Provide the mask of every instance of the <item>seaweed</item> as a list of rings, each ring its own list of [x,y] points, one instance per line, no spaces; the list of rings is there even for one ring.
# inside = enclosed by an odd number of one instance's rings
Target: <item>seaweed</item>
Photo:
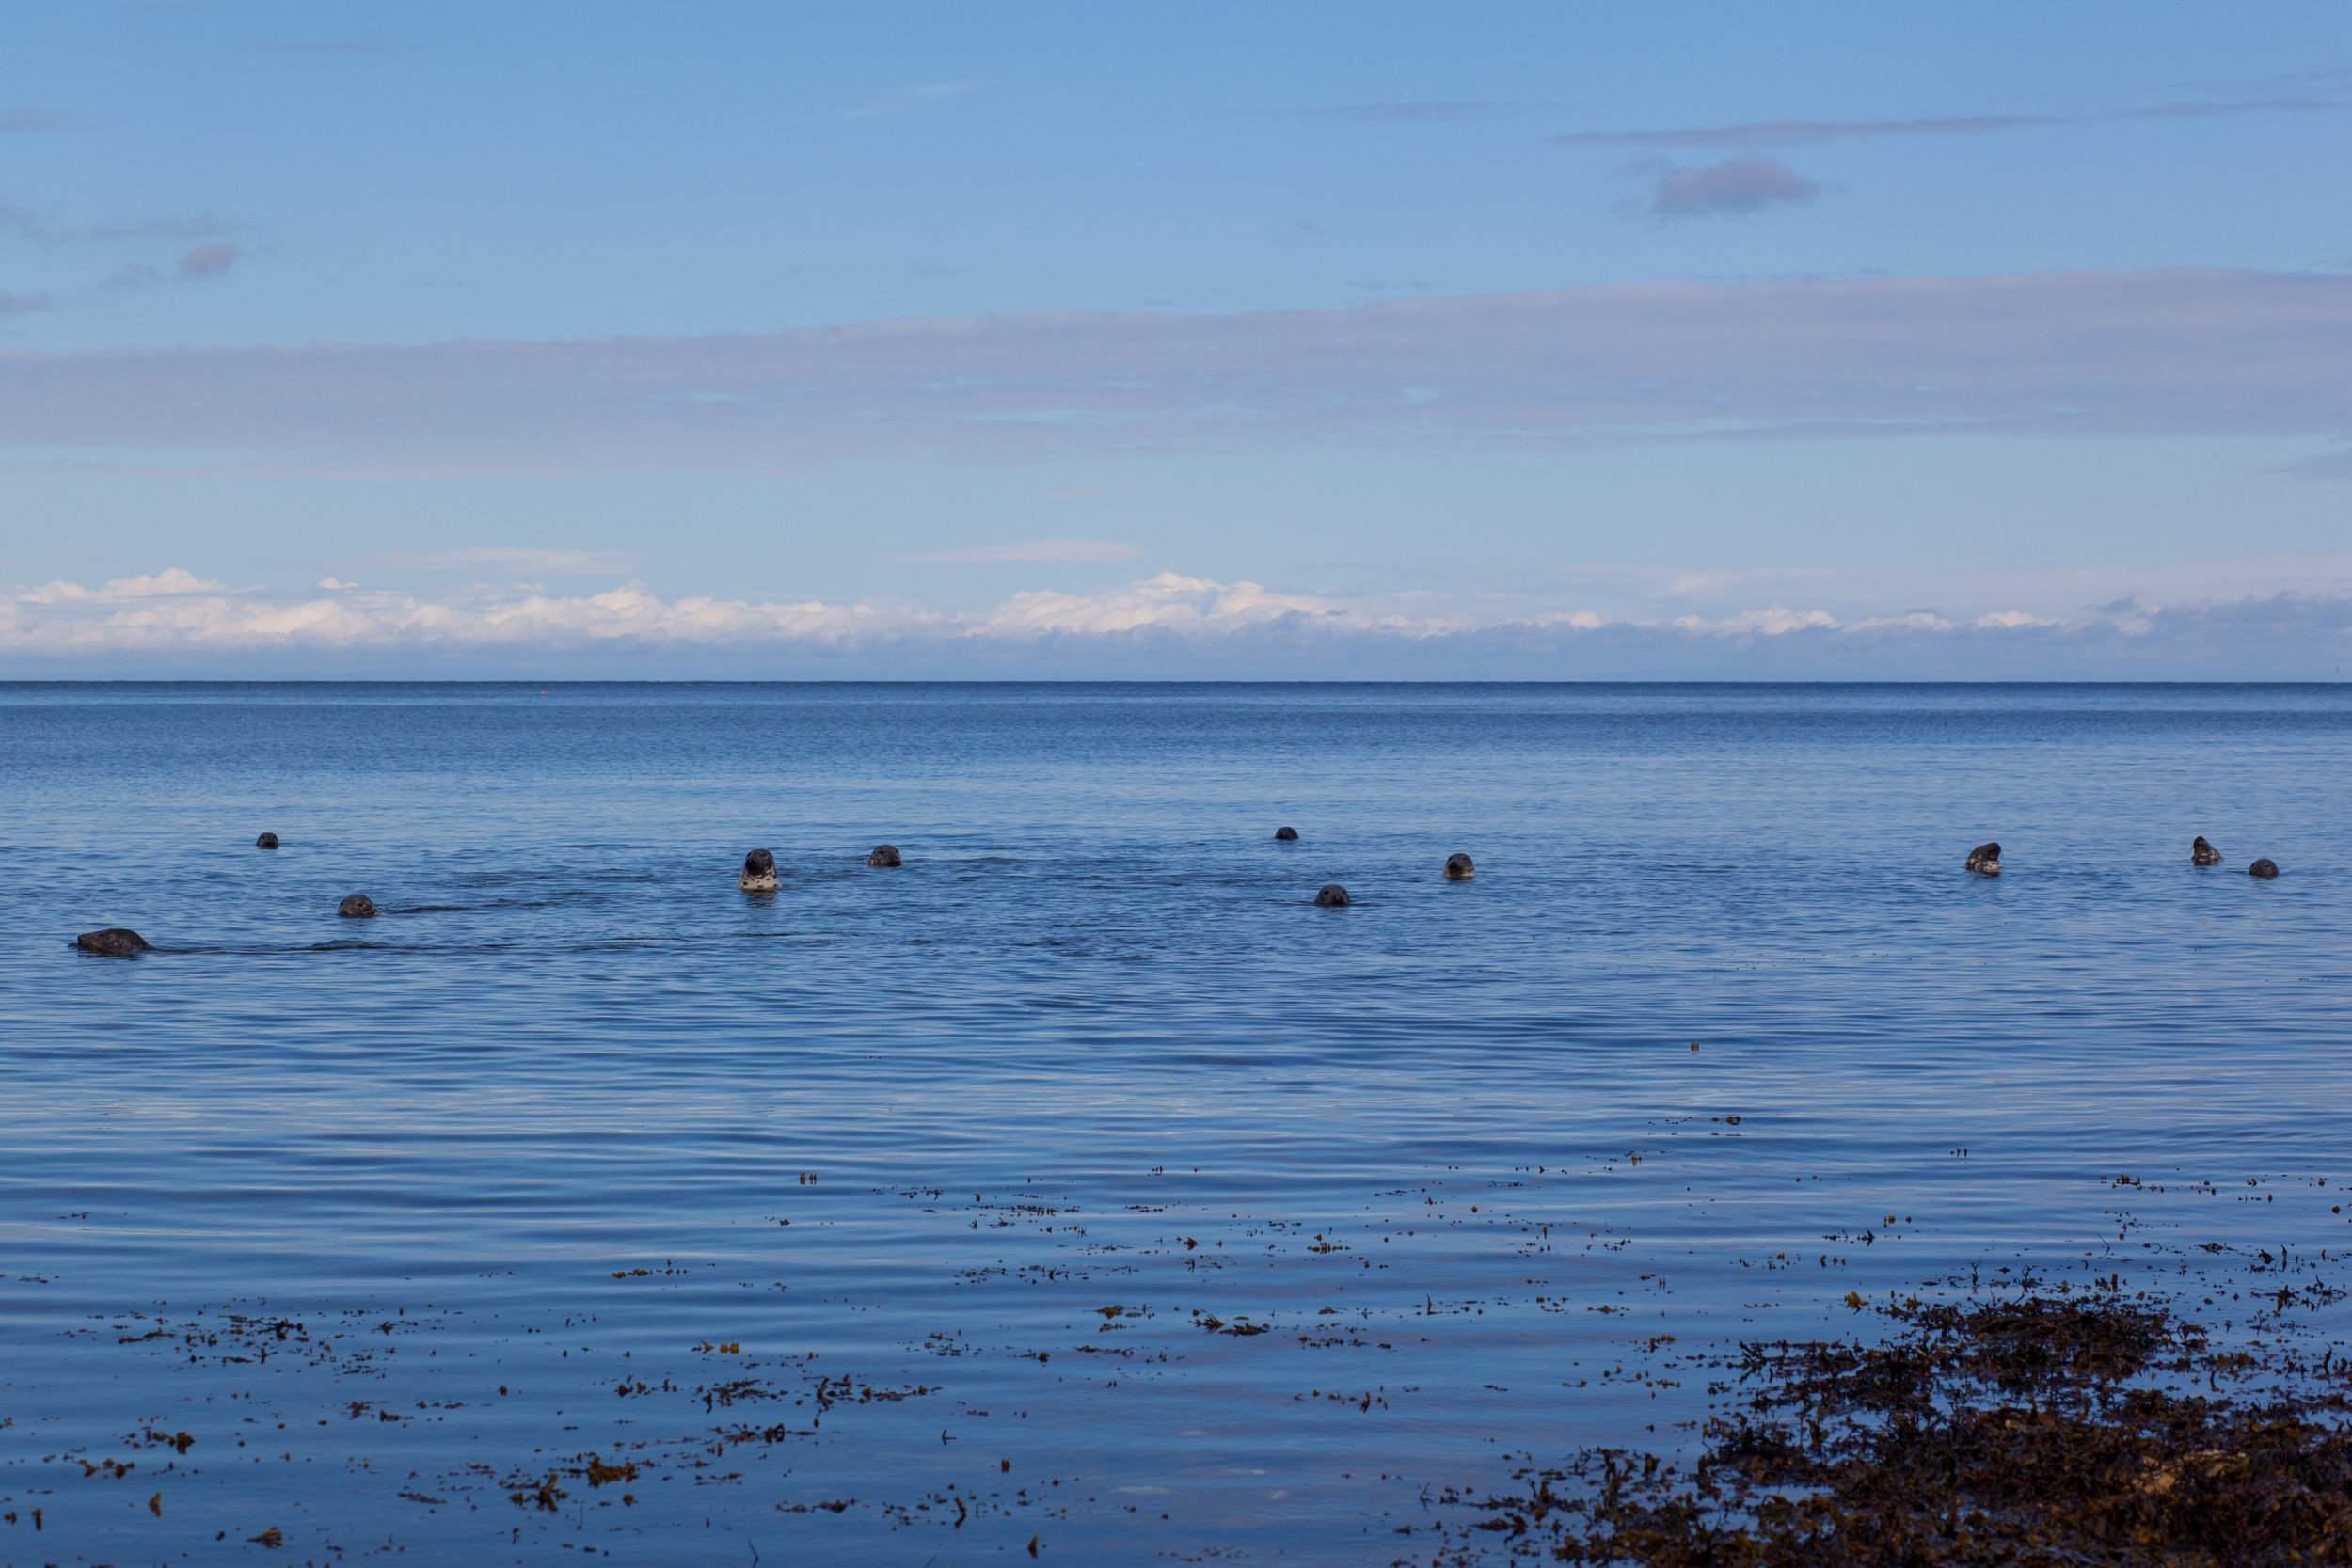
[[[1518,1470],[1525,1493],[1474,1501],[1515,1557],[1674,1568],[1841,1568],[1845,1565],[2239,1565],[2352,1561],[2352,1436],[2342,1420],[2348,1402],[2319,1368],[2211,1350],[2204,1332],[2162,1306],[2111,1292],[2090,1298],[1891,1304],[1880,1309],[1899,1325],[1888,1339],[1742,1345],[1743,1400],[1706,1421],[1700,1456],[1687,1471],[1655,1454],[1589,1448],[1560,1466]],[[2219,1392],[2222,1378],[2274,1373],[2262,1397],[2239,1401]]]

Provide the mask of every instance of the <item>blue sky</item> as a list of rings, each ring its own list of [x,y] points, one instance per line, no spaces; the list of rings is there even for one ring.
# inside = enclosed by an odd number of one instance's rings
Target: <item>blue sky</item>
[[[0,71],[0,674],[298,673],[2330,676],[2352,650],[2352,15],[2339,7],[1216,7],[221,5],[13,6]]]

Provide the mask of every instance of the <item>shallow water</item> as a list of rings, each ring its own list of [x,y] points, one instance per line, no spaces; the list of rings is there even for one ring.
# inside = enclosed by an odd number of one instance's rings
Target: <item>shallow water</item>
[[[2352,692],[2344,688],[506,686],[0,686],[0,1562],[563,1562],[586,1550],[641,1562],[1229,1560],[1366,1563],[1490,1548],[1438,1500],[1584,1444],[1685,1445],[1724,1345],[1855,1329],[1847,1295],[2100,1277],[2181,1293],[2220,1331],[2341,1340],[2352,1316],[2323,1291],[2264,1306],[2252,1287],[2317,1282],[2352,1239],[2344,1215]],[[159,950],[127,961],[75,953],[75,931],[135,927]],[[752,846],[784,867],[772,898],[733,885]],[[1959,868],[1985,838],[2005,846],[1997,880]],[[386,912],[339,921],[354,890]],[[2227,864],[2188,866],[2201,832]]]

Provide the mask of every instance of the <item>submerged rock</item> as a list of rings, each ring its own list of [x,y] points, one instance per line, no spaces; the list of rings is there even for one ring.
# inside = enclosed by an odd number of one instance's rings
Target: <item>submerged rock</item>
[[[76,938],[76,944],[81,950],[101,956],[115,957],[131,957],[144,951],[151,950],[151,945],[135,931],[125,928],[114,927],[82,933]]]
[[[372,918],[377,914],[377,909],[369,896],[363,894],[353,894],[343,898],[339,905],[338,913],[340,917],[356,919]]]
[[[740,889],[749,892],[774,892],[779,884],[772,854],[767,848],[756,848],[746,855],[739,882]]]
[[[902,865],[902,858],[899,850],[894,846],[883,844],[873,849],[867,858],[866,864],[870,867],[897,867]]]
[[[279,838],[275,832],[265,832],[260,834],[255,842],[258,848],[274,849],[279,847]]]
[[[1447,879],[1470,879],[1476,874],[1471,857],[1464,853],[1457,852],[1449,856],[1444,864],[1443,873]]]
[[[2260,879],[2275,879],[2280,873],[2275,862],[2267,858],[2260,858],[2251,863],[2248,868],[2249,875]]]
[[[1335,883],[1323,886],[1315,895],[1314,902],[1319,907],[1344,907],[1350,903],[1349,894],[1343,886]]]
[[[1987,842],[1971,850],[1966,859],[1964,867],[1967,871],[1988,876],[1998,876],[2001,869],[2000,860],[2001,847],[1997,842]]]
[[[1278,828],[1274,835],[1275,839],[1279,841],[1295,841],[1299,836],[1296,830],[1293,827],[1285,825]]]
[[[2222,856],[2202,835],[2194,838],[2191,848],[2191,863],[2196,866],[2212,866],[2219,863]]]

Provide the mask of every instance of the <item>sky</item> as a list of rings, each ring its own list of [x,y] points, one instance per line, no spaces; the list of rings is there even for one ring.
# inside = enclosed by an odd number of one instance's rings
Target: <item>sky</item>
[[[2352,12],[2340,5],[1189,5],[45,4],[16,0],[0,54],[0,677],[2338,679],[2352,647]]]

